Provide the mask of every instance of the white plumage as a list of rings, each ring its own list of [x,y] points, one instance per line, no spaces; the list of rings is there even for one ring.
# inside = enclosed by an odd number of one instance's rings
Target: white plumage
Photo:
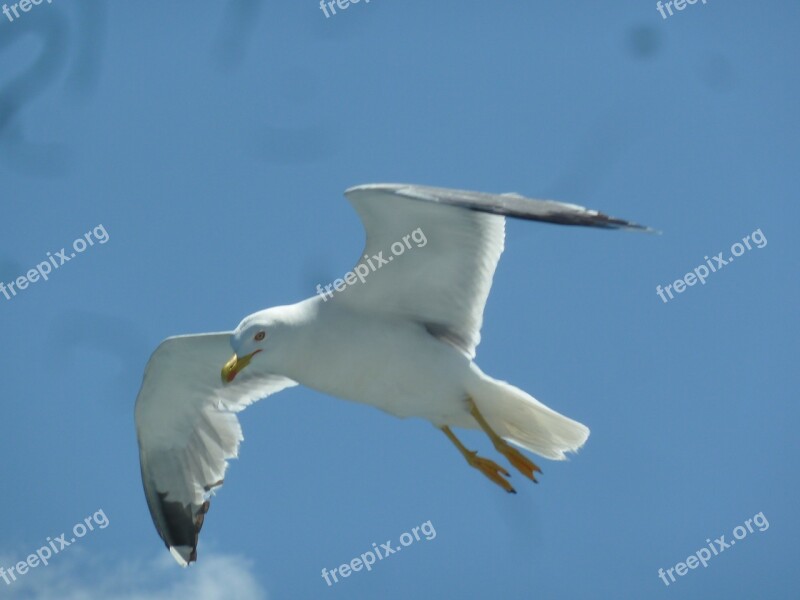
[[[503,251],[505,216],[566,224],[642,230],[646,228],[574,205],[528,199],[514,194],[496,195],[419,186],[382,184],[353,187],[345,193],[361,218],[368,235],[360,264],[370,275],[325,299],[317,295],[294,305],[271,308],[246,317],[235,331],[168,338],[154,353],[147,366],[135,409],[144,491],[157,530],[177,561],[184,566],[196,559],[197,540],[211,492],[223,482],[227,459],[236,457],[242,434],[235,414],[254,401],[298,383],[339,398],[369,404],[400,417],[423,417],[450,435],[449,427],[482,428],[488,432],[547,458],[558,459],[582,446],[590,433],[586,427],[550,409],[520,389],[487,376],[472,362],[480,337],[483,312],[499,257]],[[389,249],[417,229],[426,240],[394,257]],[[480,465],[461,447],[468,461],[508,491],[514,490],[499,477],[496,463]],[[379,269],[367,263],[381,252],[387,259]],[[502,440],[493,438],[496,448],[512,459]],[[232,347],[235,355],[226,365]]]

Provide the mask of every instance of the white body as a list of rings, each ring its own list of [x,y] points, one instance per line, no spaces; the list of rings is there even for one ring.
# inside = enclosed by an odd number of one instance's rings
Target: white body
[[[468,391],[478,377],[469,358],[455,348],[432,337],[423,326],[402,320],[388,320],[379,316],[355,313],[348,307],[333,300],[325,302],[316,296],[299,304],[306,318],[296,324],[296,336],[290,345],[297,344],[296,348],[284,348],[283,358],[277,357],[282,373],[300,384],[332,396],[373,406],[399,417],[421,417],[437,425],[473,426],[465,403]],[[408,360],[409,355],[415,356],[413,363]]]
[[[460,349],[431,335],[423,325],[403,319],[388,319],[383,315],[353,311],[348,304],[314,297],[292,306],[279,307],[281,324],[272,323],[273,348],[265,349],[263,358],[274,370],[302,385],[339,398],[376,407],[400,418],[415,417],[426,419],[436,426],[475,428],[480,427],[470,413],[468,400],[472,399],[495,431],[512,442],[551,459],[564,459],[565,452],[577,450],[588,438],[589,428],[550,409],[523,391],[507,383],[490,378]],[[256,322],[267,322],[275,308],[247,317]],[[260,352],[253,361],[255,368],[261,356]]]

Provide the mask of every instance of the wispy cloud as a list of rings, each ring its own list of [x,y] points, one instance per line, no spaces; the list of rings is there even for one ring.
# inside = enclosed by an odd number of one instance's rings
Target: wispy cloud
[[[269,596],[252,572],[253,564],[248,560],[240,556],[209,553],[207,550],[202,561],[187,569],[177,569],[174,561],[166,552],[151,561],[127,561],[110,565],[108,559],[93,558],[82,552],[78,552],[60,562],[28,574],[12,585],[14,590],[2,590],[5,585],[0,579],[0,596],[5,596],[4,592],[12,591],[11,596],[33,600],[93,600],[97,598],[108,600],[173,600],[177,598],[190,598],[194,600],[266,600]],[[1,562],[10,556],[2,556]]]

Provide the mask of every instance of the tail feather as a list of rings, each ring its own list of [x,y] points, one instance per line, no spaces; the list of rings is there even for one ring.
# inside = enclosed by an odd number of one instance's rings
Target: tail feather
[[[547,458],[555,460],[566,460],[565,452],[575,452],[587,441],[590,431],[586,426],[563,415],[549,408],[522,390],[506,382],[496,380],[480,372],[480,378],[470,392],[475,403],[491,427],[502,437],[515,444]]]

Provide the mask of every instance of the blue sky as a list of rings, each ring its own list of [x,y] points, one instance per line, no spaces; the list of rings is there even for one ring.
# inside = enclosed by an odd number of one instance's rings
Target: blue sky
[[[798,5],[709,0],[662,19],[653,2],[559,3],[361,2],[327,19],[315,1],[79,4],[55,1],[0,23],[0,276],[7,284],[102,223],[109,236],[9,300],[0,295],[0,356],[2,367],[0,566],[8,568],[101,509],[109,521],[9,586],[0,579],[0,597],[39,598],[353,598],[527,597],[546,598],[783,598],[796,595],[798,461],[798,240],[789,230],[798,221]],[[140,484],[132,409],[145,363],[157,344],[168,335],[233,329],[242,317],[261,308],[298,301],[353,267],[364,242],[360,221],[340,193],[349,186],[369,182],[407,182],[546,197],[577,203],[658,228],[660,236],[512,222],[486,311],[477,362],[486,373],[510,382],[593,429],[587,445],[567,462],[539,461],[545,472],[538,487],[513,476],[520,494],[508,496],[468,466],[447,439],[424,421],[398,420],[378,411],[294,387],[242,413],[245,441],[204,524],[197,565],[183,571],[173,563],[152,526]],[[329,587],[319,575],[429,520],[435,536]],[[759,229],[766,241],[665,304],[656,292]],[[770,523],[667,586],[657,576],[760,512]],[[464,442],[491,456],[487,438],[469,431]]]

